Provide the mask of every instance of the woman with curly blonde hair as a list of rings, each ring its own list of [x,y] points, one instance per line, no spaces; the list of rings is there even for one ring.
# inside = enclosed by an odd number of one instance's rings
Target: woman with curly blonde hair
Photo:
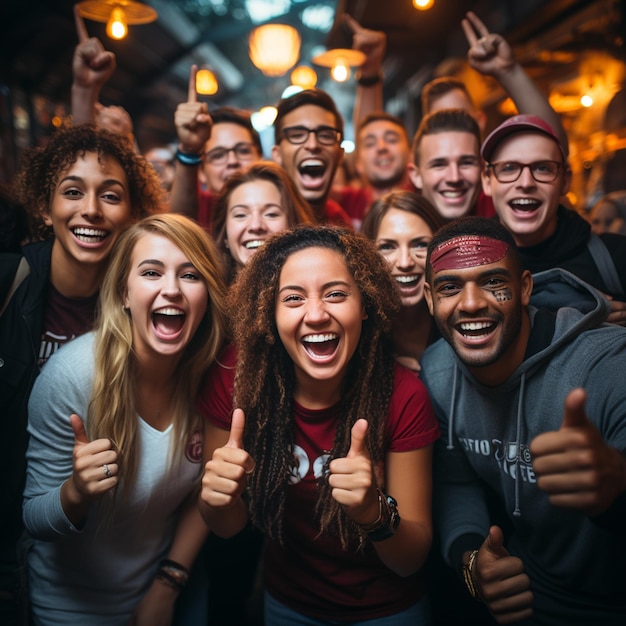
[[[428,624],[424,593],[418,574],[431,545],[431,446],[439,434],[425,389],[412,372],[395,363],[390,335],[391,321],[399,305],[399,296],[383,260],[364,236],[339,228],[302,226],[270,238],[242,270],[230,294],[230,309],[237,352],[233,381],[234,350],[228,354],[230,360],[212,368],[198,406],[205,417],[205,450],[212,457],[205,469],[200,509],[213,532],[229,537],[251,521],[267,535],[264,570],[266,624],[378,623],[393,614],[399,624]]]
[[[217,251],[203,228],[183,216],[166,214],[148,217],[127,229],[115,246],[101,292],[101,303],[95,331],[75,339],[52,357],[35,383],[29,404],[29,435],[27,482],[24,497],[24,522],[35,541],[27,554],[34,624],[48,625],[76,623],[127,625],[133,614],[137,624],[170,625],[176,597],[185,586],[192,563],[209,531],[196,509],[202,458],[202,422],[194,405],[202,380],[226,337],[225,292]]]

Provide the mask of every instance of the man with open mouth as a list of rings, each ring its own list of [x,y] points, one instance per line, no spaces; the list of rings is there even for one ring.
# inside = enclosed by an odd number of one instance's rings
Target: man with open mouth
[[[508,119],[495,129],[483,143],[481,151],[485,164],[482,180],[485,193],[492,197],[496,212],[501,222],[511,233],[520,251],[524,265],[533,273],[557,267],[566,269],[613,298],[610,322],[626,325],[626,303],[620,301],[626,300],[626,237],[615,234],[592,235],[589,223],[576,213],[561,204],[561,197],[569,191],[571,171],[567,162],[567,149],[560,141],[558,133],[542,118],[531,115],[519,115]],[[605,264],[613,267],[610,271],[602,269]]]
[[[470,594],[485,605],[498,623],[551,626],[619,625],[626,613],[626,573],[622,565],[626,542],[623,530],[626,513],[626,390],[622,380],[626,359],[626,330],[604,322],[609,310],[607,301],[593,288],[560,268],[532,276],[525,267],[509,231],[493,220],[466,216],[440,229],[428,246],[425,297],[443,338],[423,352],[420,376],[428,388],[444,440],[435,444],[434,466],[435,522],[445,560],[461,575]],[[579,306],[558,296],[558,284],[577,290]],[[543,289],[550,289],[549,307],[535,307],[536,295]]]
[[[351,227],[352,221],[348,215],[329,195],[335,173],[343,158],[344,153],[341,143],[343,136],[343,120],[332,98],[324,91],[317,89],[309,89],[280,100],[277,107],[278,113],[274,123],[275,137],[275,144],[272,149],[273,159],[284,168],[313,210],[316,217],[320,223],[330,222]]]

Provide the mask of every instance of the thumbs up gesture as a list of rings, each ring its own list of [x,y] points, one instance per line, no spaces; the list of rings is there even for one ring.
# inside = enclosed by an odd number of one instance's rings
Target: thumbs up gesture
[[[246,486],[247,475],[253,472],[255,467],[255,462],[244,449],[243,439],[245,424],[245,415],[241,409],[235,409],[233,413],[230,432],[228,440],[224,446],[214,450],[212,458],[206,465],[202,483],[201,500],[212,507],[221,508],[230,507],[238,501]]]
[[[82,420],[77,414],[71,414],[70,421],[74,434],[75,440],[73,452],[73,473],[70,480],[78,496],[76,500],[88,501],[103,494],[113,488],[118,482],[118,476],[117,453],[112,447],[111,441],[106,438],[97,439],[90,442],[86,434]]]
[[[532,616],[532,602],[533,598],[528,577],[524,572],[524,568],[521,559],[510,555],[504,546],[504,538],[501,529],[497,526],[492,526],[487,537],[480,548],[472,572],[482,599],[499,624],[513,623]]]
[[[181,151],[188,154],[199,154],[203,152],[205,143],[211,136],[212,121],[206,102],[198,102],[196,86],[197,65],[191,65],[188,86],[188,97],[186,102],[179,104],[175,112],[174,121]]]
[[[533,456],[533,468],[537,478],[538,487],[548,494],[552,505],[581,510],[589,515],[599,515],[608,509],[618,495],[626,491],[626,460],[618,450],[607,445],[598,430],[588,417],[585,410],[586,393],[582,388],[571,390],[565,401],[562,425],[558,431],[543,433],[531,441],[530,450]]]
[[[358,419],[353,426],[351,433],[351,445],[346,457],[333,459],[329,465],[329,483],[332,488],[332,496],[344,509],[357,524],[369,524],[378,518],[379,510],[377,487],[373,478],[374,473],[367,445],[368,422],[363,419]]]

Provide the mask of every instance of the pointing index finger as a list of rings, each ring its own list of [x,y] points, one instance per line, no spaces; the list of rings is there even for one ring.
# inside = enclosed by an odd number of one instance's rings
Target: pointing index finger
[[[192,64],[190,70],[188,89],[188,102],[197,102],[196,79],[197,69],[197,65]]]
[[[89,39],[89,35],[87,31],[86,26],[82,17],[80,11],[78,4],[74,4],[74,13],[75,23],[79,44]]]
[[[363,30],[359,22],[350,15],[345,12],[344,16],[344,21],[352,32],[354,34],[361,30]]]

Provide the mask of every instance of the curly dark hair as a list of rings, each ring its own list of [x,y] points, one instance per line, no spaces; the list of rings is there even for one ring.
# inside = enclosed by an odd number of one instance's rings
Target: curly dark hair
[[[245,447],[256,461],[256,471],[249,477],[248,491],[251,520],[271,538],[282,542],[286,491],[294,465],[293,449],[294,443],[293,398],[295,384],[294,365],[279,337],[275,319],[275,309],[281,271],[287,259],[295,252],[314,247],[334,250],[342,256],[358,287],[367,317],[363,322],[360,339],[343,382],[338,421],[330,458],[345,457],[350,447],[351,429],[356,420],[366,415],[369,421],[368,446],[373,463],[385,461],[385,426],[393,388],[394,362],[390,333],[392,320],[400,304],[398,293],[384,261],[371,242],[359,233],[335,227],[303,225],[273,236],[259,249],[241,272],[231,290],[229,308],[235,341],[239,350],[234,390],[234,406],[242,408],[246,415]],[[327,480],[319,480],[316,510],[320,532],[338,536],[344,546],[361,544],[359,530],[333,498]]]
[[[105,157],[111,157],[120,163],[128,179],[132,218],[137,219],[161,211],[162,193],[159,180],[151,164],[142,156],[134,151],[127,139],[109,131],[97,128],[89,123],[84,125],[65,127],[55,132],[44,147],[35,147],[28,150],[25,154],[14,184],[14,193],[28,213],[32,233],[35,239],[49,239],[52,235],[52,229],[44,223],[43,216],[48,210],[55,190],[62,174],[72,166],[78,158],[89,152],[97,153],[99,160]]]

